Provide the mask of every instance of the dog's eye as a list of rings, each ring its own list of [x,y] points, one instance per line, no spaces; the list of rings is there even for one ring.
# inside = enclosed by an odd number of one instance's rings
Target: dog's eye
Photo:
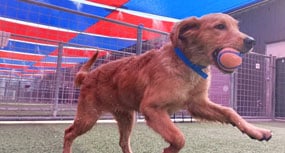
[[[219,24],[214,27],[215,28],[221,30],[227,29],[225,28],[227,27],[223,24]]]

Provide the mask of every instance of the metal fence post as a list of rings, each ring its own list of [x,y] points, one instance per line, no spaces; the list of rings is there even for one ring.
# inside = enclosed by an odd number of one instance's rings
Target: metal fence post
[[[137,38],[136,51],[136,55],[140,55],[142,52],[142,42],[143,30],[143,26],[144,28],[143,24],[139,24],[137,28]],[[140,114],[138,113],[136,113],[136,120],[137,122],[140,116]]]
[[[236,98],[237,94],[237,90],[236,83],[237,85],[237,81],[236,77],[237,79],[237,74],[238,72],[237,71],[235,72],[232,74],[231,73],[230,80],[230,91],[231,89],[230,98],[230,107],[231,107],[235,110],[237,111],[237,104],[236,106],[237,102],[237,96]]]
[[[61,75],[62,59],[63,47],[63,43],[59,43],[58,48],[57,66],[56,68],[55,85],[55,90],[54,95],[55,93],[54,99],[53,116],[54,117],[56,117],[58,112],[58,107],[59,97],[60,81]]]
[[[141,23],[137,28],[137,39],[136,50],[136,54],[139,55],[142,53],[142,43],[143,29],[144,27]]]
[[[271,84],[272,82],[271,87],[271,107],[272,105],[271,109],[270,116],[272,120],[275,120],[276,116],[275,108],[276,104],[276,95],[275,97],[276,93],[276,68],[277,70],[276,64],[276,60],[277,60],[276,56],[270,56],[270,63],[271,67],[270,65],[271,73]]]

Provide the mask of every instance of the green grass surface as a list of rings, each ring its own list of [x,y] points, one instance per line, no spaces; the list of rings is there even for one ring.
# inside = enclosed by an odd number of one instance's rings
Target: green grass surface
[[[272,140],[268,142],[260,142],[253,140],[242,134],[235,128],[229,125],[225,125],[214,123],[180,123],[176,125],[184,132],[186,139],[186,144],[181,153],[285,153],[285,122],[260,122],[255,124],[258,126],[268,128],[272,130],[274,134]],[[0,124],[0,153],[58,153],[62,152],[63,132],[65,128],[69,126],[69,124],[44,124],[8,125]],[[101,124],[96,125],[91,131],[75,140],[73,147],[73,153],[121,153],[118,143],[119,136],[116,124]],[[131,138],[132,140],[132,148],[134,153],[160,153],[167,145],[159,135],[155,133],[143,123],[136,124]]]

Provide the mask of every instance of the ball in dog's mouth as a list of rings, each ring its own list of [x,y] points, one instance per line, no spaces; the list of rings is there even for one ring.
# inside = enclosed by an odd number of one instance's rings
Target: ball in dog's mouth
[[[227,73],[233,73],[242,63],[242,54],[237,50],[233,48],[224,48],[220,49],[216,49],[213,54],[214,59],[217,66],[222,72]]]

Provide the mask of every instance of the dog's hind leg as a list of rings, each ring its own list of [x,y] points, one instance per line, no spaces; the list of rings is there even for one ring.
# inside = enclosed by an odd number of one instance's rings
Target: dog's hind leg
[[[63,153],[71,153],[71,146],[74,139],[79,136],[90,130],[99,118],[101,114],[101,110],[94,108],[94,106],[89,104],[94,103],[92,102],[88,102],[84,99],[80,99],[78,104],[77,113],[74,122],[70,127],[65,130],[64,141]]]
[[[130,145],[130,135],[133,127],[135,116],[135,115],[134,111],[117,111],[112,113],[116,120],[118,124],[120,136],[120,140],[119,144],[121,148],[123,153],[132,153],[132,151]]]
[[[197,101],[194,102],[193,100],[188,109],[190,113],[191,114],[195,117],[196,117],[207,120],[214,121],[218,121],[224,123],[229,123],[236,127],[243,133],[245,133],[250,137],[261,141],[264,140],[268,141],[271,137],[272,135],[270,130],[259,128],[247,122],[231,108],[222,106],[214,103],[209,100],[200,100],[199,102]]]

